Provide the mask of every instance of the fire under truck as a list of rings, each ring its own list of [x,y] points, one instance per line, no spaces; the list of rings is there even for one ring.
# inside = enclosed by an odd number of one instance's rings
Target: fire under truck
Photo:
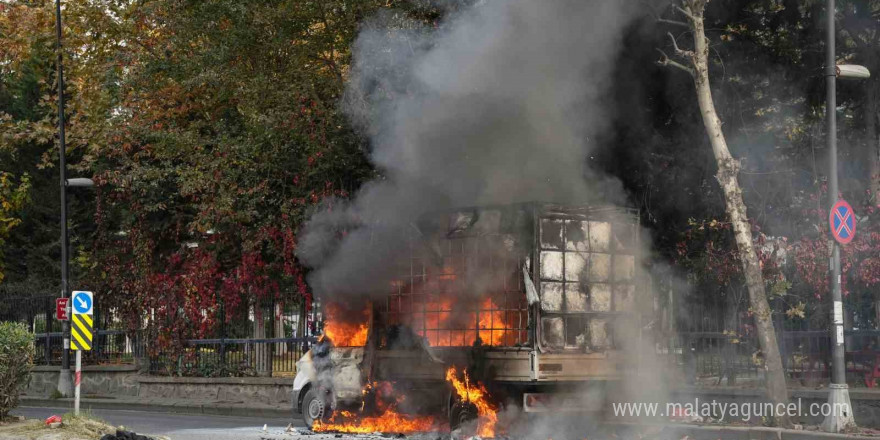
[[[636,365],[642,325],[652,306],[642,265],[638,211],[610,206],[569,206],[541,203],[520,204],[461,209],[429,215],[407,230],[408,251],[382,264],[393,264],[394,274],[386,298],[372,301],[364,316],[367,332],[366,342],[354,347],[318,342],[298,363],[291,402],[308,426],[338,408],[364,407],[365,390],[374,382],[394,383],[407,397],[409,410],[444,414],[453,428],[476,416],[473,409],[450,393],[443,377],[448,366],[467,367],[501,405],[520,405],[525,412],[596,411],[605,401],[595,401]]]

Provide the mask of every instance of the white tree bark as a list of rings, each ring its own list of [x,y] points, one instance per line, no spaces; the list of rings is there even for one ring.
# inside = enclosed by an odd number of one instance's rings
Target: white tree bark
[[[678,10],[686,16],[694,37],[694,51],[681,50],[673,39],[676,55],[690,61],[689,65],[678,64],[665,56],[659,63],[688,71],[693,76],[700,111],[718,167],[716,176],[725,198],[727,213],[731,222],[749,294],[750,306],[757,331],[758,342],[763,355],[768,398],[775,404],[788,404],[788,397],[786,381],[762,274],[762,270],[755,250],[741,188],[738,182],[739,162],[732,157],[723,134],[722,125],[715,108],[710,86],[708,69],[709,47],[705,32],[703,14],[707,0],[682,0],[682,6]],[[782,426],[791,425],[787,416],[777,414],[776,423]]]

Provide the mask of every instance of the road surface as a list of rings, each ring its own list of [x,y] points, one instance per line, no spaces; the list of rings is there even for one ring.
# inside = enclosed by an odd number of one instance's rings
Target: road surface
[[[128,430],[147,435],[160,435],[176,440],[385,440],[397,438],[397,436],[367,435],[314,434],[304,429],[301,420],[295,420],[293,432],[285,432],[291,420],[287,418],[228,416],[193,414],[180,414],[146,411],[103,409],[90,410],[91,415],[113,425],[122,425]],[[766,432],[769,428],[738,426],[699,426],[679,425],[667,431],[660,425],[601,425],[585,430],[572,424],[569,418],[552,418],[530,420],[526,426],[539,435],[524,434],[513,437],[522,440],[557,438],[612,440],[639,438],[650,440],[677,440],[690,437],[720,439],[729,439],[774,437]],[[48,408],[38,407],[18,407],[12,414],[33,418],[44,419],[54,414],[62,415],[70,411],[67,407]],[[810,440],[828,438],[826,434],[804,431],[786,431],[782,438]],[[406,440],[426,440],[449,439],[448,434],[426,433],[406,436]],[[749,429],[763,429],[759,437],[750,437]],[[878,440],[877,436],[870,440]]]
[[[302,421],[283,418],[218,416],[214,415],[178,414],[158,412],[126,410],[92,409],[89,414],[112,425],[123,426],[128,430],[142,434],[167,436],[174,440],[207,440],[211,439],[226,440],[295,439],[300,436],[283,432],[290,422],[294,422],[294,426],[302,427]],[[60,415],[70,412],[70,408],[19,407],[11,412],[16,415],[22,415],[29,418],[44,419],[54,414]],[[311,439],[318,440],[318,436],[307,436]],[[263,431],[263,425],[267,425],[267,430]]]

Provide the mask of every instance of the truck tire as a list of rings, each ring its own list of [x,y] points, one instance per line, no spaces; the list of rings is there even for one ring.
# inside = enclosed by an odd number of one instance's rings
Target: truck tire
[[[318,394],[314,388],[310,388],[303,397],[302,406],[302,416],[305,424],[309,429],[313,428],[314,421],[324,419],[325,416],[329,415],[329,406]]]
[[[469,402],[456,401],[453,405],[450,411],[449,422],[451,431],[457,429],[468,422],[478,419],[478,414],[476,406]]]

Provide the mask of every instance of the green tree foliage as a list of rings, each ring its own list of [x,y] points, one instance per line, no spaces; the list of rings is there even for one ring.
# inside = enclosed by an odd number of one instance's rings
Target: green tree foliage
[[[0,172],[0,283],[4,278],[4,272],[3,251],[5,242],[13,229],[21,223],[21,219],[14,217],[27,201],[29,182],[27,175],[23,176],[18,184],[15,183],[8,173]]]
[[[6,417],[10,411],[17,406],[21,390],[28,382],[34,354],[33,338],[24,324],[13,322],[0,322],[0,422]]]
[[[439,13],[432,7],[404,2],[335,0],[315,2],[284,0],[256,3],[223,0],[217,2],[73,0],[63,2],[69,175],[93,177],[97,185],[94,192],[70,189],[73,285],[96,291],[102,304],[123,312],[130,327],[140,327],[150,309],[150,322],[166,343],[214,333],[219,316],[240,316],[249,306],[263,300],[311,302],[302,269],[294,256],[298,226],[313,207],[329,196],[346,197],[374,173],[365,158],[368,148],[346,119],[339,105],[348,75],[352,44],[362,22],[384,8],[430,20]],[[7,246],[18,262],[8,280],[33,291],[35,286],[57,285],[58,234],[57,149],[53,141],[57,111],[54,68],[53,1],[13,1],[0,5],[0,69],[6,69],[0,81],[0,153],[8,154],[0,169],[29,172],[34,183],[25,221],[20,228],[26,237]]]

